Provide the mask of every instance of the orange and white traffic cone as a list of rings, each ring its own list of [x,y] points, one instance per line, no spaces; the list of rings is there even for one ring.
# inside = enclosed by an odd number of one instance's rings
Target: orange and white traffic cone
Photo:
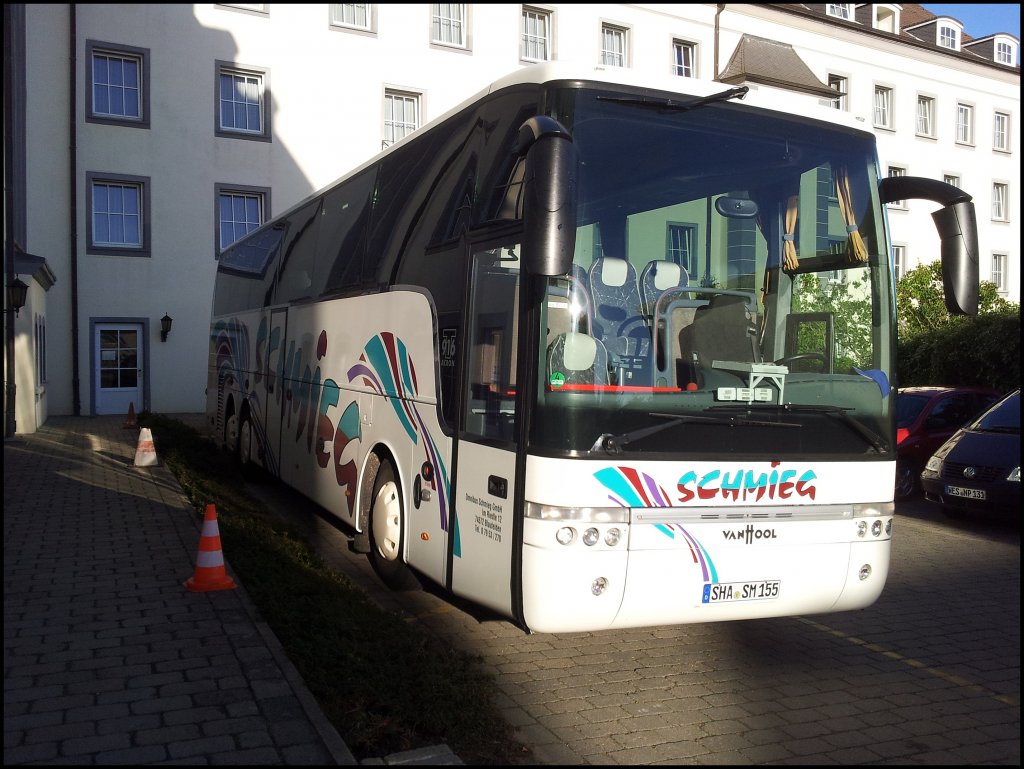
[[[187,589],[194,592],[201,592],[236,588],[236,584],[226,573],[220,538],[215,505],[209,503],[205,509],[204,519],[194,575],[183,584]]]
[[[130,402],[130,403],[125,424],[123,425],[124,429],[134,428],[136,425],[136,417],[134,407],[134,402]]]
[[[139,467],[155,466],[159,464],[151,431],[149,428],[141,428],[134,461],[134,466]]]

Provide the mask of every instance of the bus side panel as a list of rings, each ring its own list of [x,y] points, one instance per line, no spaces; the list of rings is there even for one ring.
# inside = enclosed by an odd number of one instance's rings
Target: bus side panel
[[[416,568],[439,582],[443,580],[450,500],[450,440],[441,432],[437,414],[436,356],[433,335],[434,324],[428,299],[420,293],[399,291],[292,306],[288,315],[288,337],[281,350],[284,407],[281,424],[282,480],[349,524],[357,525],[361,477],[370,450],[390,454],[401,483],[406,527],[406,559]]]
[[[454,543],[451,589],[455,593],[508,616],[513,616],[511,602],[511,579],[514,517],[513,498],[515,483],[516,453],[512,450],[472,443],[462,440],[459,449],[459,467],[456,497],[458,538]]]

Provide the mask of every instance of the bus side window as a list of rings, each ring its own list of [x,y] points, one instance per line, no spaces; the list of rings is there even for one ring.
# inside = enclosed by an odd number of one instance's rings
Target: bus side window
[[[485,252],[476,257],[470,301],[473,308],[469,330],[470,337],[469,386],[465,408],[464,430],[479,436],[507,441],[514,439],[516,386],[515,382],[517,341],[519,273],[515,270],[492,265],[495,252]]]
[[[361,285],[366,241],[366,234],[376,176],[375,171],[371,170],[328,191],[324,197],[316,249],[317,253],[313,295],[338,292]]]
[[[281,251],[278,284],[275,299],[276,304],[311,298],[316,295],[313,289],[313,282],[315,270],[315,248],[321,200],[317,201],[291,215],[288,220],[288,229]]]

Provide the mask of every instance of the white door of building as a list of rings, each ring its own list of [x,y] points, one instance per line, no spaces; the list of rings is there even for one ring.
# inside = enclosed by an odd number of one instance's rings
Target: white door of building
[[[133,403],[136,414],[143,409],[143,327],[141,323],[97,323],[94,328],[95,394],[94,414],[99,415],[126,414]]]

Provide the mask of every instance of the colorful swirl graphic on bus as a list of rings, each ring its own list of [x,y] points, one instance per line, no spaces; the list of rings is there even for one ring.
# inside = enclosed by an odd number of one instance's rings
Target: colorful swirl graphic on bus
[[[774,502],[800,497],[813,500],[816,495],[816,473],[809,469],[803,470],[780,468],[780,462],[772,462],[769,471],[742,469],[732,471],[716,469],[700,474],[691,470],[682,474],[674,486],[679,494],[674,503],[665,490],[655,479],[628,466],[608,467],[594,473],[595,478],[611,492],[608,497],[615,504],[625,507],[664,507],[721,498],[736,502]]]
[[[438,471],[422,479],[438,492],[441,530],[449,531],[448,515],[450,494],[450,484],[447,471],[437,447],[427,429],[414,401],[418,394],[415,368],[405,344],[391,332],[383,332],[368,340],[360,357],[360,363],[350,368],[347,375],[350,382],[361,377],[364,384],[374,390],[377,394],[387,396],[400,423],[413,444],[419,444],[418,434],[423,436],[422,446],[427,464]],[[453,529],[455,555],[460,555],[461,549],[458,539],[458,529],[456,525]]]

